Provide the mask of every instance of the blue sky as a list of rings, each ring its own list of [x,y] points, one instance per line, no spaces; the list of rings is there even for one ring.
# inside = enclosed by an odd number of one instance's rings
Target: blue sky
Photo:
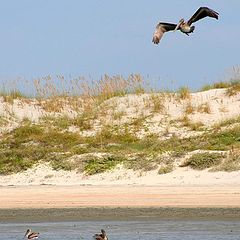
[[[2,0],[0,11],[0,81],[2,82],[19,77],[31,79],[49,74],[62,74],[66,76],[77,76],[81,75],[90,76],[95,79],[106,73],[112,75],[119,74],[126,76],[132,73],[140,73],[149,80],[153,87],[177,87],[186,85],[194,89],[200,87],[204,84],[225,79],[226,71],[239,64],[240,46],[240,0],[211,0],[205,1],[193,0],[170,0],[166,1],[154,0],[74,0]],[[165,34],[160,44],[156,46],[151,42],[154,29],[157,23],[161,21],[176,23],[183,17],[187,19],[201,6],[207,6],[220,13],[219,21],[210,18],[202,20],[194,24],[196,28],[194,33],[189,37],[179,32]]]

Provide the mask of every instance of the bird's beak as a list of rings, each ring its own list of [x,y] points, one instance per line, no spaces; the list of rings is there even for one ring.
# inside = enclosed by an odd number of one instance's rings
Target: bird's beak
[[[178,31],[179,26],[180,28],[181,22],[181,20],[177,25],[175,29],[174,28],[174,33],[177,29]]]
[[[24,239],[27,235],[29,231],[27,230],[23,238]]]

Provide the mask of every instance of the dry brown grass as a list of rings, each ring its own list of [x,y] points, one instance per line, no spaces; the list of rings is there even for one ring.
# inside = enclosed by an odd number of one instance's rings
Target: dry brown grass
[[[116,96],[123,96],[127,94],[128,93],[135,93],[139,94],[144,92],[143,83],[143,78],[138,74],[131,74],[128,78],[124,78],[124,77],[119,75],[113,76],[105,75],[98,81],[96,81],[90,84],[87,82],[82,83],[81,88],[82,86],[83,94],[84,96],[92,98],[93,97],[101,103],[103,101]]]
[[[204,125],[203,123],[199,121],[200,122],[193,122],[189,117],[187,114],[184,114],[182,118],[180,119],[180,123],[181,122],[183,127],[186,127],[193,131],[200,131],[202,130]]]
[[[6,92],[0,92],[0,96],[2,96],[4,101],[8,103],[13,104],[15,98],[16,99],[24,99],[28,97],[26,96],[19,91],[17,90],[12,90],[14,91]]]
[[[225,172],[239,171],[240,169],[240,149],[238,148],[236,149],[232,149],[226,156],[223,162],[218,166],[211,170],[216,171],[227,171]]]
[[[165,110],[164,101],[165,103],[165,98],[164,94],[159,94],[151,93],[149,100],[151,104],[150,104],[152,107],[152,111],[155,113],[161,113]]]
[[[230,97],[235,95],[239,93],[240,93],[240,81],[239,79],[237,83],[236,81],[233,85],[232,83],[232,86],[228,88],[226,92],[227,96],[231,96]]]
[[[96,107],[106,100],[116,96],[123,96],[129,93],[134,93],[139,94],[144,92],[144,88],[143,86],[144,82],[142,77],[138,74],[131,74],[128,78],[118,75],[114,76],[104,75],[100,80],[94,81],[87,79],[83,77],[79,77],[74,79],[67,79],[63,76],[57,76],[53,77],[49,75],[45,77],[35,79],[34,84],[37,94],[37,96],[41,104],[46,111],[59,112],[67,105],[70,105],[74,110],[78,110],[84,108],[85,111]]]
[[[191,93],[188,87],[181,87],[178,91],[178,98],[181,100],[190,99],[191,97]]]
[[[4,127],[3,126],[7,125],[8,121],[5,117],[1,116],[0,117],[0,127]]]
[[[186,105],[184,111],[185,114],[193,114],[195,110],[191,102],[189,101]]]
[[[234,66],[231,70],[231,78],[230,85],[226,92],[227,96],[233,96],[239,93],[240,93],[240,66]]]
[[[115,111],[113,114],[113,120],[118,120],[119,122],[126,113],[123,111]]]
[[[197,107],[197,111],[201,113],[205,113],[210,114],[211,113],[211,109],[209,103],[204,103],[202,104]]]
[[[191,121],[188,115],[186,114],[184,114],[180,120],[180,122],[181,122],[183,127],[189,127],[189,126],[191,122]]]

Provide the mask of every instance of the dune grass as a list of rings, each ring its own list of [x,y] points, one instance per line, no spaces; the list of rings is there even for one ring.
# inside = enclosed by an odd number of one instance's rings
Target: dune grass
[[[95,153],[102,153],[109,154],[104,158],[93,158],[84,160],[84,170],[89,174],[99,173],[113,168],[117,164],[121,162],[126,164],[127,167],[147,171],[157,168],[157,166],[163,163],[168,165],[172,163],[172,156],[165,159],[161,157],[162,154],[168,152],[176,156],[199,149],[205,150],[227,151],[233,149],[240,149],[240,126],[224,129],[225,130],[214,129],[199,136],[186,138],[181,139],[175,136],[165,140],[160,140],[157,135],[148,135],[140,140],[127,124],[123,127],[106,125],[93,137],[85,137],[78,133],[71,132],[44,121],[38,124],[32,124],[26,120],[21,126],[8,133],[4,134],[0,146],[0,174],[6,174],[18,172],[26,169],[41,161],[50,162],[55,169],[61,169],[70,170],[77,167],[69,163],[68,159],[76,154]],[[198,165],[201,169],[201,161],[195,161],[194,165]]]
[[[213,83],[212,85],[209,84],[204,86],[199,90],[201,91],[207,91],[211,89],[218,89],[229,88],[231,85],[231,83],[229,82],[220,81],[220,82]]]
[[[16,99],[25,99],[29,97],[21,92],[22,91],[17,90],[13,90],[8,92],[4,91],[0,91],[0,96],[2,96],[5,102],[12,104],[15,98]]]
[[[189,166],[194,169],[201,170],[219,165],[222,161],[223,157],[223,155],[219,153],[214,153],[206,152],[204,153],[198,153],[193,155],[186,161],[180,166],[184,167]]]
[[[239,171],[240,169],[240,150],[238,149],[234,151],[231,151],[226,157],[223,162],[211,170],[214,171],[227,171],[225,172]]]
[[[159,136],[154,134],[147,134],[142,138],[138,138],[138,131],[146,128],[146,120],[152,114],[165,112],[164,102],[168,98],[162,93],[151,93],[147,103],[152,112],[147,116],[143,114],[126,123],[115,125],[102,121],[94,136],[86,136],[82,132],[94,129],[95,120],[104,119],[108,107],[105,103],[108,99],[118,96],[122,97],[129,93],[141,94],[145,92],[143,78],[136,74],[125,78],[121,76],[105,76],[94,83],[88,82],[83,78],[72,79],[70,85],[66,85],[66,79],[60,75],[56,78],[61,82],[54,86],[54,79],[50,76],[36,80],[35,85],[39,103],[45,111],[55,114],[48,115],[35,124],[27,120],[23,121],[17,128],[2,135],[0,141],[0,174],[7,174],[19,172],[27,169],[40,162],[50,162],[54,169],[72,170],[81,168],[85,173],[90,175],[103,172],[113,168],[121,162],[125,167],[137,170],[147,171],[159,168],[159,175],[172,171],[174,159],[182,156],[186,153],[197,150],[229,151],[233,148],[240,149],[240,133],[239,118],[233,119],[220,123],[212,128],[195,137],[181,138],[174,135],[161,141]],[[194,131],[203,130],[203,124],[199,122],[193,123],[188,115],[197,111],[202,113],[211,114],[211,109],[208,102],[193,108],[190,101],[190,91],[186,86],[178,90],[177,100],[189,100],[183,110],[184,114],[180,125]],[[228,171],[238,168],[240,159],[235,154],[223,161],[217,162],[221,155],[195,155],[188,164],[202,170],[205,165]],[[227,84],[221,83],[214,85],[219,88],[228,87],[226,94],[231,97],[239,92],[239,80]],[[8,94],[2,94],[5,102],[12,103],[14,99],[26,97],[20,92],[16,91]],[[69,161],[72,156],[90,154],[78,165]],[[70,117],[61,113],[65,108],[76,111],[76,115]],[[125,113],[112,111],[114,120],[120,120]],[[105,153],[105,157],[97,157],[92,153]],[[0,125],[5,125],[5,119],[0,117]],[[70,126],[79,129],[75,132],[70,131]],[[169,157],[161,157],[165,153],[169,153]],[[236,123],[235,127],[228,127]]]
[[[190,99],[190,89],[187,87],[182,87],[177,91],[179,99],[183,100],[188,99]]]
[[[227,89],[226,91],[226,95],[229,96],[233,96],[240,92],[240,80],[239,78],[240,76],[237,76],[237,78],[234,78],[229,81],[221,82],[217,82],[211,85],[206,85],[199,90],[202,91],[206,91],[212,89]]]
[[[229,86],[226,92],[227,95],[229,96],[233,96],[239,93],[240,91],[240,79],[232,81],[231,86]]]

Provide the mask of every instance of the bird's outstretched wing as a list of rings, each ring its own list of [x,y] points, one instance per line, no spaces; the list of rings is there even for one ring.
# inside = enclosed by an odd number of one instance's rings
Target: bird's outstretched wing
[[[175,24],[170,23],[166,23],[160,22],[156,27],[155,32],[154,32],[152,41],[154,44],[158,44],[160,41],[162,37],[165,32],[175,30],[175,29],[177,25]]]
[[[194,22],[195,22],[201,19],[206,17],[210,17],[218,19],[218,15],[220,14],[215,11],[207,7],[200,7],[188,21],[189,22],[187,22],[189,26]]]
[[[28,237],[28,239],[32,240],[33,239],[38,239],[39,235],[39,233],[36,233],[35,232],[31,233]]]

